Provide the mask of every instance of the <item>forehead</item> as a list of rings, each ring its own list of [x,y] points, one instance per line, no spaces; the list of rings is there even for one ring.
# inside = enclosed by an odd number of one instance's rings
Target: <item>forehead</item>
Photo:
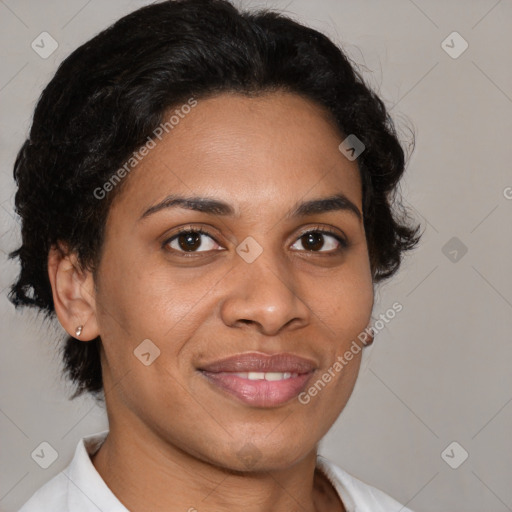
[[[361,206],[361,182],[356,161],[350,161],[337,149],[344,137],[324,110],[314,102],[292,93],[274,92],[252,97],[228,93],[196,101],[197,105],[176,115],[179,106],[173,108],[164,117],[164,122],[174,115],[172,129],[159,140],[155,138],[155,145],[131,172],[118,201],[133,214],[142,214],[145,208],[173,193],[217,198],[233,204],[238,213],[245,211],[262,216],[261,205],[266,203],[267,211],[288,208],[300,200],[341,192],[357,205]]]

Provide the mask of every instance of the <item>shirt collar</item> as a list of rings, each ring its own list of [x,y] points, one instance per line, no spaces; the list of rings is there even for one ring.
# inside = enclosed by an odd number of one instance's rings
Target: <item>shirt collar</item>
[[[81,439],[76,448],[74,456],[70,464],[63,472],[68,480],[68,509],[73,510],[101,512],[130,512],[122,504],[106,484],[94,466],[90,457],[96,453],[110,432],[106,430],[101,432],[87,436]]]

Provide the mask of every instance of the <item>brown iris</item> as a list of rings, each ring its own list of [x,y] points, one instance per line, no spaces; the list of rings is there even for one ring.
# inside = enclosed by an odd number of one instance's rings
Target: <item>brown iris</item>
[[[314,232],[310,232],[302,236],[301,238],[305,248],[312,251],[321,249],[324,245],[323,234]]]
[[[195,232],[190,232],[179,235],[178,239],[179,247],[185,251],[192,251],[200,247],[201,243],[201,233]]]

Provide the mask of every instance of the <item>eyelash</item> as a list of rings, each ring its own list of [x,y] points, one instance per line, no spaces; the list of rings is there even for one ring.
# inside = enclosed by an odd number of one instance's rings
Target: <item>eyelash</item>
[[[318,233],[332,236],[340,244],[339,248],[333,251],[312,251],[304,250],[305,252],[322,254],[330,256],[334,256],[348,248],[349,244],[343,237],[333,230],[329,228],[317,226],[301,232],[294,243],[309,233]],[[200,227],[184,226],[186,227],[179,228],[178,232],[163,242],[162,247],[167,250],[178,254],[183,257],[194,257],[194,255],[210,251],[192,251],[188,252],[184,251],[179,251],[175,249],[167,249],[167,246],[173,241],[181,235],[185,233],[195,233],[208,236],[219,245],[220,245],[212,234]]]

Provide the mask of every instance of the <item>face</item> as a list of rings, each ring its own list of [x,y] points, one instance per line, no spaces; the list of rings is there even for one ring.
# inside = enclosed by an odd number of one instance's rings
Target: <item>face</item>
[[[358,374],[362,350],[336,371],[333,366],[369,324],[373,302],[373,288],[363,222],[361,183],[356,161],[350,161],[337,149],[343,138],[323,111],[312,102],[290,93],[270,93],[254,98],[227,93],[202,100],[146,155],[127,178],[109,213],[101,262],[96,276],[95,313],[103,345],[102,362],[110,422],[128,429],[146,429],[169,445],[215,465],[236,470],[246,470],[245,452],[253,450],[254,468],[277,469],[293,464],[313,450],[346,405]],[[305,400],[305,393],[328,372],[332,377]],[[249,357],[215,365],[217,361],[242,354]],[[203,198],[203,202],[170,201],[179,197]],[[264,356],[281,354],[269,363]],[[321,202],[338,195],[338,201]]]

